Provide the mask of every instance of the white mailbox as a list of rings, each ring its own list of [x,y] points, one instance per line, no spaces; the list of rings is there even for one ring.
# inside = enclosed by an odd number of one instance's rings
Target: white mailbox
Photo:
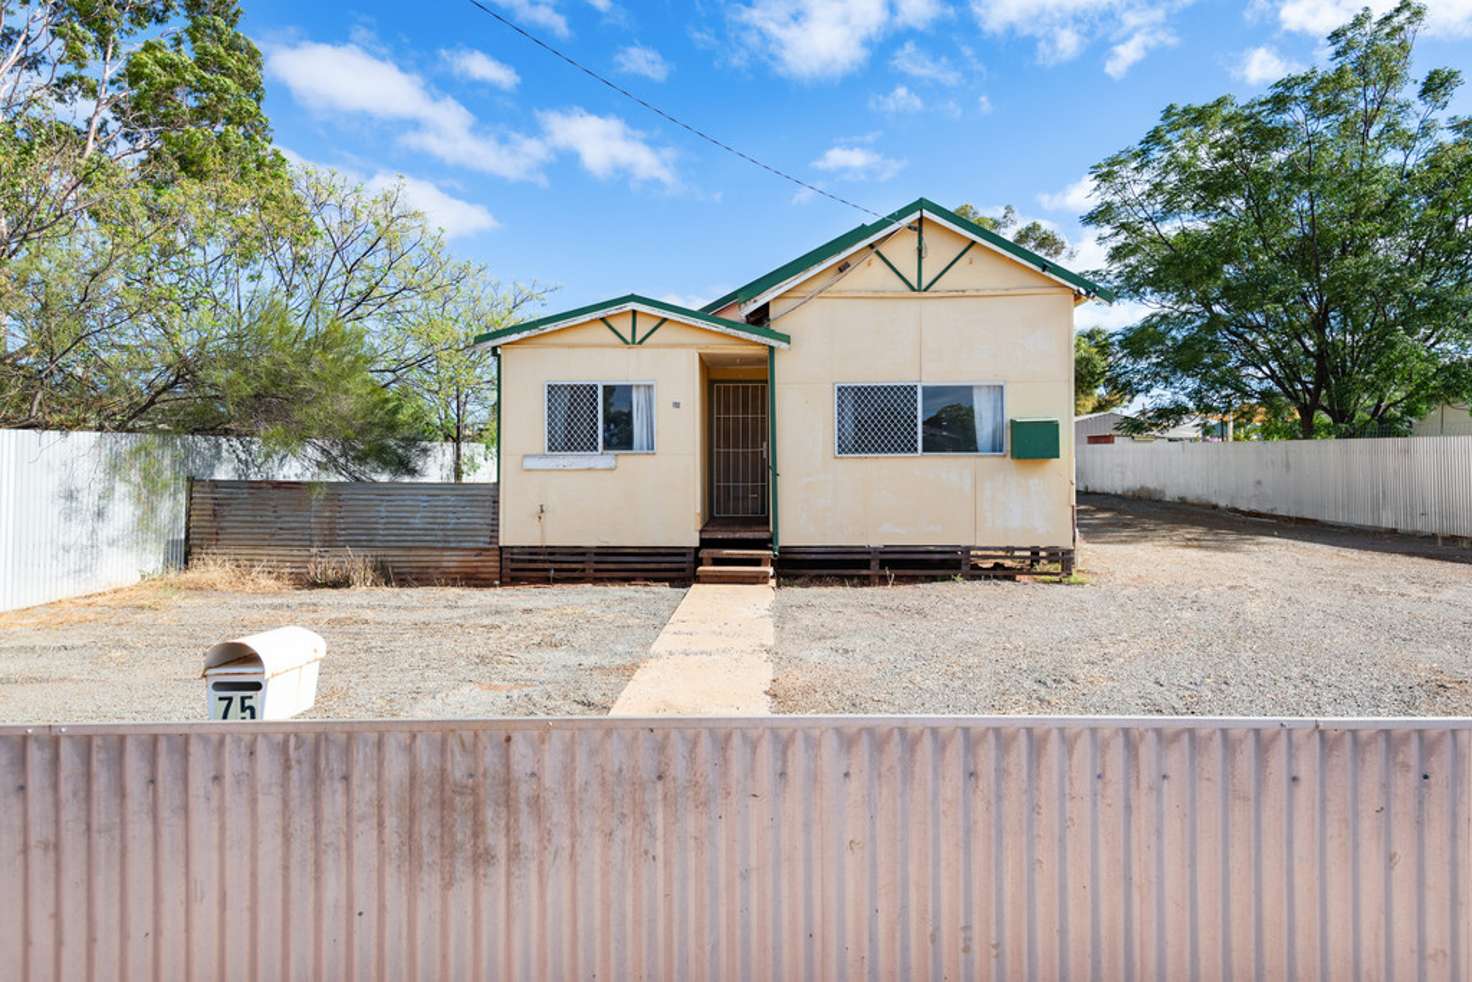
[[[325,642],[319,635],[307,629],[288,626],[214,645],[206,654],[203,674],[206,684],[208,718],[216,720],[287,719],[311,708],[315,700],[320,664],[325,652]]]

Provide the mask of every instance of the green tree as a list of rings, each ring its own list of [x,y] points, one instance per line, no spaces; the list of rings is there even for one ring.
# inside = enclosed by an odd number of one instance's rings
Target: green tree
[[[1132,393],[1117,370],[1118,351],[1110,334],[1100,327],[1077,332],[1075,336],[1075,412],[1079,414],[1110,410],[1125,403]],[[962,204],[955,212],[962,217],[977,223],[1045,257],[1056,260],[1070,258],[1074,253],[1062,233],[1036,220],[1021,224],[1014,207],[1008,204],[996,215],[985,214],[969,204]]]
[[[1109,248],[1110,273],[1119,292],[1152,308],[1149,315],[1117,337],[1133,388],[1159,394],[1156,420],[1247,405],[1287,404],[1296,414],[1299,436],[1313,437],[1320,419],[1338,436],[1404,426],[1436,401],[1468,391],[1472,348],[1472,121],[1442,116],[1461,79],[1455,71],[1437,68],[1415,83],[1410,74],[1411,55],[1424,10],[1404,2],[1378,20],[1365,11],[1329,37],[1332,53],[1326,66],[1287,76],[1262,97],[1241,103],[1229,96],[1204,105],[1170,106],[1144,139],[1093,168],[1098,204],[1085,218]]]
[[[397,375],[401,385],[413,393],[425,412],[435,438],[451,445],[453,481],[460,482],[467,476],[465,449],[474,444],[493,448],[499,409],[495,400],[495,362],[488,349],[473,346],[475,335],[516,323],[525,307],[541,302],[547,292],[534,285],[504,287],[486,278],[482,268],[465,264],[465,276],[457,282],[460,287],[427,309],[407,325],[408,355]]]
[[[361,327],[331,320],[319,326],[306,326],[275,301],[252,313],[252,322],[224,334],[172,419],[174,430],[259,439],[269,451],[303,457],[317,466],[352,479],[369,479],[378,474],[407,474],[417,472],[429,427],[423,406],[406,391],[384,387],[373,373],[375,354]]]
[[[1112,410],[1127,402],[1131,395],[1119,378],[1119,369],[1114,338],[1105,328],[1094,327],[1078,331],[1075,335],[1075,413],[1084,414]]]
[[[1007,205],[996,215],[985,214],[967,202],[955,209],[958,215],[1010,239],[1015,243],[1051,259],[1066,259],[1072,256],[1073,252],[1064,236],[1055,229],[1035,219],[1022,225],[1013,205]]]
[[[139,184],[165,185],[182,176],[200,179],[228,173],[258,181],[280,172],[262,105],[261,54],[239,28],[241,10],[234,0],[0,0],[0,264],[12,258],[36,238],[70,232],[96,207],[113,199],[121,188]]]

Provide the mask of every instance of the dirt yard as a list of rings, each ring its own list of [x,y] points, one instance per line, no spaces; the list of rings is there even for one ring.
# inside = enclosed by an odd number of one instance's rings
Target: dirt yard
[[[322,634],[328,646],[315,709],[307,716],[337,718],[603,714],[608,710],[678,603],[683,591],[662,587],[586,587],[490,589],[329,589],[256,592],[210,592],[172,587],[166,582],[0,615],[0,722],[201,719],[205,711],[203,682],[198,678],[203,653],[212,643],[285,624],[298,624]]]
[[[1268,715],[1472,715],[1472,551],[1419,540],[1263,521],[1181,506],[1088,496],[1080,501],[1081,583],[946,582],[882,587],[782,587],[776,598],[775,707],[783,713],[1027,713]],[[200,719],[205,711],[199,658],[211,643],[290,622],[309,627],[327,638],[329,653],[313,716],[345,718],[600,714],[608,710],[680,600],[683,591],[658,586],[474,589],[216,590],[164,581],[0,616],[0,722]]]
[[[781,713],[959,713],[1277,715],[1472,715],[1472,551],[1418,539],[1259,520],[1198,508],[1097,496],[1080,497],[1081,585],[992,582],[948,583],[865,589],[833,587],[778,591],[775,705]]]

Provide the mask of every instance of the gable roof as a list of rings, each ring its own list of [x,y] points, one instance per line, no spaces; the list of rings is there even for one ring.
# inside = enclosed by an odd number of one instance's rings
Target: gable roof
[[[749,340],[772,347],[787,348],[791,337],[776,330],[716,316],[704,311],[699,311],[635,294],[628,294],[620,297],[549,315],[477,336],[473,342],[477,345],[498,345],[557,330],[595,319],[634,311]]]
[[[898,225],[922,215],[936,219],[953,230],[1069,286],[1079,293],[1111,302],[1116,298],[1113,292],[1049,259],[1031,251],[990,230],[922,197],[874,222],[856,227],[702,307],[708,314],[735,302],[745,305],[791,280],[806,278],[803,274],[825,263],[837,260]]]

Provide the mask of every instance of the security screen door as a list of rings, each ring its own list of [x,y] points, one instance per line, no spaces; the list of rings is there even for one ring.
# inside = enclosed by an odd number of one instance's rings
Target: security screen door
[[[768,513],[768,449],[767,384],[763,382],[715,382],[713,386],[712,441],[712,510],[715,518],[766,517]]]

